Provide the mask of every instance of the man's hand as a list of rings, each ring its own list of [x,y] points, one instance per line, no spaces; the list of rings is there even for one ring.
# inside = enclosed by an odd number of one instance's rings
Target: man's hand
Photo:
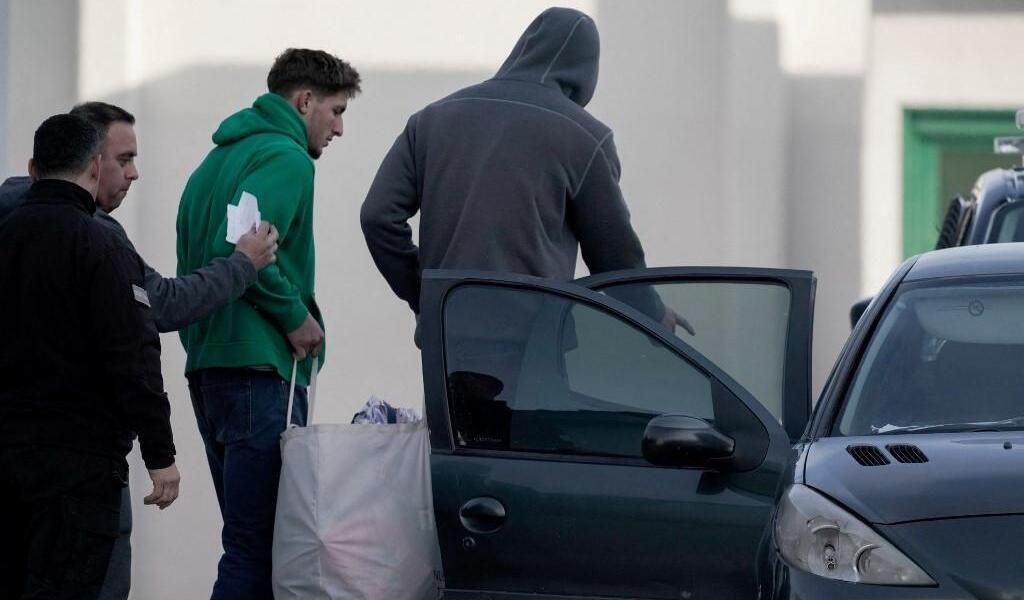
[[[257,271],[276,261],[278,233],[276,229],[271,223],[264,221],[240,237],[236,245],[236,251],[241,252],[252,262]]]
[[[180,475],[175,464],[173,464],[168,467],[160,469],[149,470],[149,474],[153,484],[153,489],[152,493],[144,498],[144,504],[148,505],[155,504],[162,510],[168,507],[178,496],[179,491]]]
[[[286,335],[293,348],[293,355],[298,360],[303,360],[309,354],[317,357],[324,340],[324,333],[318,323],[311,315],[307,315],[306,319],[300,327]]]
[[[677,325],[687,331],[691,336],[695,335],[695,331],[691,324],[684,318],[677,314],[674,310],[667,306],[664,306],[665,311],[661,320],[662,325],[671,331],[674,332]]]

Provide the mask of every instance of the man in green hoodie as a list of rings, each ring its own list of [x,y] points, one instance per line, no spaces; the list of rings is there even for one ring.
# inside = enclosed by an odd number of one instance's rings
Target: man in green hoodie
[[[213,136],[215,146],[191,176],[182,195],[177,222],[179,275],[189,273],[216,257],[233,253],[228,216],[254,204],[262,219],[275,225],[280,235],[276,262],[261,271],[257,282],[238,300],[180,332],[187,355],[186,374],[199,430],[204,442],[223,519],[223,549],[212,599],[271,599],[271,550],[280,464],[279,435],[286,427],[289,384],[293,374],[293,360],[298,360],[295,422],[305,422],[307,385],[313,356],[322,356],[323,324],[314,300],[313,184],[314,162],[333,138],[343,135],[342,115],[349,100],[360,91],[360,75],[347,63],[321,50],[288,49],[277,58],[267,78],[268,91],[251,106],[225,119]]]

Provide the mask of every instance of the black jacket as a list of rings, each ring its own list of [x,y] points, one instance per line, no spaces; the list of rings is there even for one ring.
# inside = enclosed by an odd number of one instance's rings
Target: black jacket
[[[174,449],[169,419],[170,411],[161,376],[159,337],[149,315],[140,258],[112,231],[93,218],[96,206],[89,192],[70,182],[44,179],[32,185],[25,203],[0,222],[0,352],[0,445],[51,445],[123,459],[131,447],[131,431],[138,432],[142,455],[148,469],[162,468],[174,463]]]
[[[555,8],[544,11],[526,30],[494,78],[450,95],[413,115],[380,166],[361,211],[362,228],[373,259],[392,289],[418,313],[421,270],[443,268],[499,271],[570,280],[574,273],[578,246],[591,273],[644,266],[644,255],[619,188],[620,167],[610,129],[584,110],[595,89],[598,70],[599,44],[596,26],[587,15],[571,9]],[[418,249],[407,220],[420,210]]]
[[[241,252],[236,251],[229,257],[216,257],[207,265],[187,275],[179,277],[164,277],[143,261],[145,287],[151,302],[151,315],[159,332],[176,331],[211,314],[242,296],[246,289],[256,281],[258,274],[252,262]],[[0,185],[0,219],[24,203],[31,181],[29,177],[22,176],[9,178]],[[118,221],[98,207],[94,216],[102,224],[114,231],[123,242],[135,250],[124,229]]]

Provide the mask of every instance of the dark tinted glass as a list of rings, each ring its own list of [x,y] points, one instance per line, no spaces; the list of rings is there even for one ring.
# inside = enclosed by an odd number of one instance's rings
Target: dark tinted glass
[[[791,292],[786,286],[772,282],[699,281],[668,281],[664,282],[616,284],[604,287],[602,291],[650,315],[657,320],[662,320],[662,306],[668,306],[679,318],[674,328],[675,334],[728,374],[745,388],[781,422],[783,411],[783,381],[785,369],[787,333],[790,319]]]
[[[904,288],[890,305],[863,358],[838,421],[838,432],[843,435],[866,435],[895,432],[989,429],[1016,429],[1024,426],[1024,403],[1020,394],[1024,387],[1024,292],[1024,282],[1005,279],[940,285],[915,285]]]
[[[560,454],[640,457],[643,430],[650,418],[662,414],[682,414],[715,419],[709,377],[654,337],[602,309],[553,294],[499,286],[466,285],[457,288],[447,297],[444,312],[446,364],[450,407],[456,442],[458,446]]]
[[[989,239],[993,242],[1017,242],[1024,241],[1024,202],[1014,202],[1000,207],[994,217]]]

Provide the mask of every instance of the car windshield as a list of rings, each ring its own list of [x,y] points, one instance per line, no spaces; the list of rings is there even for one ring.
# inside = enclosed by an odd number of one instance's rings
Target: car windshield
[[[958,279],[903,285],[890,305],[863,358],[838,419],[838,434],[849,436],[900,433],[1024,429],[1024,280],[1017,278]]]

